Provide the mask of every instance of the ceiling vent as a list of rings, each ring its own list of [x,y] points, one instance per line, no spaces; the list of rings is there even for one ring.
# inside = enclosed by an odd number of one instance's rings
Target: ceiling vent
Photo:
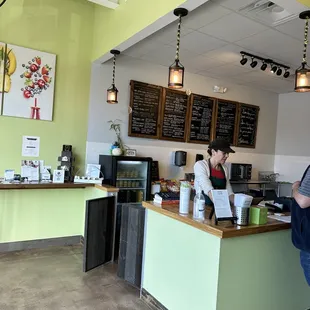
[[[87,1],[92,2],[105,7],[112,9],[116,9],[119,5],[118,0],[89,0]]]
[[[285,23],[297,17],[299,15],[288,11],[284,8],[278,5],[271,1],[265,0],[257,0],[239,9],[239,12],[245,15],[250,18],[254,19],[262,23],[266,24],[270,26],[277,26],[281,24]]]

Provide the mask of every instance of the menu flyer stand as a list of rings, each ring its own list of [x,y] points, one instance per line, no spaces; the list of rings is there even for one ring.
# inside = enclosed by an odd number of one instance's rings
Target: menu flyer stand
[[[212,206],[212,208],[211,212],[209,216],[209,220],[212,220],[213,214],[214,216],[215,225],[218,225],[218,222],[227,221],[231,221],[231,222],[234,226],[236,219],[237,221],[237,217],[233,216],[231,217],[223,217],[217,218],[215,214],[214,206]]]
[[[236,219],[237,221],[237,217],[233,216],[232,215],[228,194],[227,190],[212,190],[211,193],[212,193],[213,201],[214,204],[210,213],[209,218],[211,220],[214,214],[215,224],[216,225],[218,225],[218,222],[223,221],[230,221],[234,226]]]

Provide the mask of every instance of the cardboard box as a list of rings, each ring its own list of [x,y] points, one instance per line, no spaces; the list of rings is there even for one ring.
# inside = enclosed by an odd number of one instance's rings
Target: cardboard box
[[[256,206],[250,208],[250,224],[263,225],[267,223],[267,219],[268,209],[269,208]]]

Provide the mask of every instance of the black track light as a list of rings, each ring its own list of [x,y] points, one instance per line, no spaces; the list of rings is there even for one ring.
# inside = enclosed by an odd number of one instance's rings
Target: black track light
[[[272,74],[276,73],[277,69],[278,69],[277,66],[273,65],[271,69],[271,73],[274,73]]]
[[[268,65],[264,62],[261,67],[261,70],[264,71],[265,71]]]
[[[252,61],[250,65],[253,69],[254,68],[257,66],[258,62],[256,60],[255,61],[253,57],[252,60]]]
[[[267,68],[271,69],[267,71],[278,76],[282,76],[282,73],[284,78],[288,78],[290,75],[290,67],[284,64],[280,63],[268,58],[264,58],[260,56],[249,53],[245,51],[240,51],[242,58],[240,61],[241,65],[245,65],[249,59],[251,60],[250,67],[254,69],[257,65],[260,65],[260,69],[265,72]],[[310,79],[310,68],[309,70],[309,81]],[[309,12],[309,20],[310,18],[310,10]],[[309,84],[310,85],[310,81]]]
[[[240,62],[241,65],[245,65],[247,63],[248,59],[244,57],[246,56],[242,55],[242,58]]]

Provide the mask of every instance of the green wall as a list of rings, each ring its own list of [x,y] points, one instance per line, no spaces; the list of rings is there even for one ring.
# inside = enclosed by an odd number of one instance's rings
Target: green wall
[[[121,43],[169,12],[185,1],[183,0],[158,0],[154,1],[136,0],[120,1],[121,5],[114,11],[91,3],[85,0],[9,0],[0,10],[0,41],[57,54],[56,80],[54,104],[54,116],[52,122],[40,121],[0,116],[0,127],[1,131],[0,140],[1,149],[0,164],[0,177],[5,169],[15,169],[18,173],[20,169],[22,135],[33,135],[41,137],[40,159],[44,159],[46,163],[55,168],[58,164],[57,160],[63,144],[72,144],[77,158],[77,166],[82,167],[85,161],[90,80],[91,60],[96,59],[112,48]]]
[[[0,41],[57,54],[56,81],[54,103],[54,115],[53,122],[42,121],[0,116],[0,127],[1,131],[0,140],[1,149],[0,162],[0,176],[3,176],[4,168],[12,168],[20,172],[22,135],[37,135],[41,137],[40,159],[44,159],[46,163],[56,168],[57,160],[63,144],[72,144],[79,164],[83,163],[85,159],[89,94],[92,45],[92,40],[94,5],[84,0],[9,0],[0,10]]]
[[[93,61],[97,59],[114,47],[125,41],[140,31],[185,2],[185,0],[158,0],[154,1],[144,0],[120,0],[120,6],[115,10],[107,10],[101,7],[96,8],[95,15],[94,38],[94,45],[92,57]]]

